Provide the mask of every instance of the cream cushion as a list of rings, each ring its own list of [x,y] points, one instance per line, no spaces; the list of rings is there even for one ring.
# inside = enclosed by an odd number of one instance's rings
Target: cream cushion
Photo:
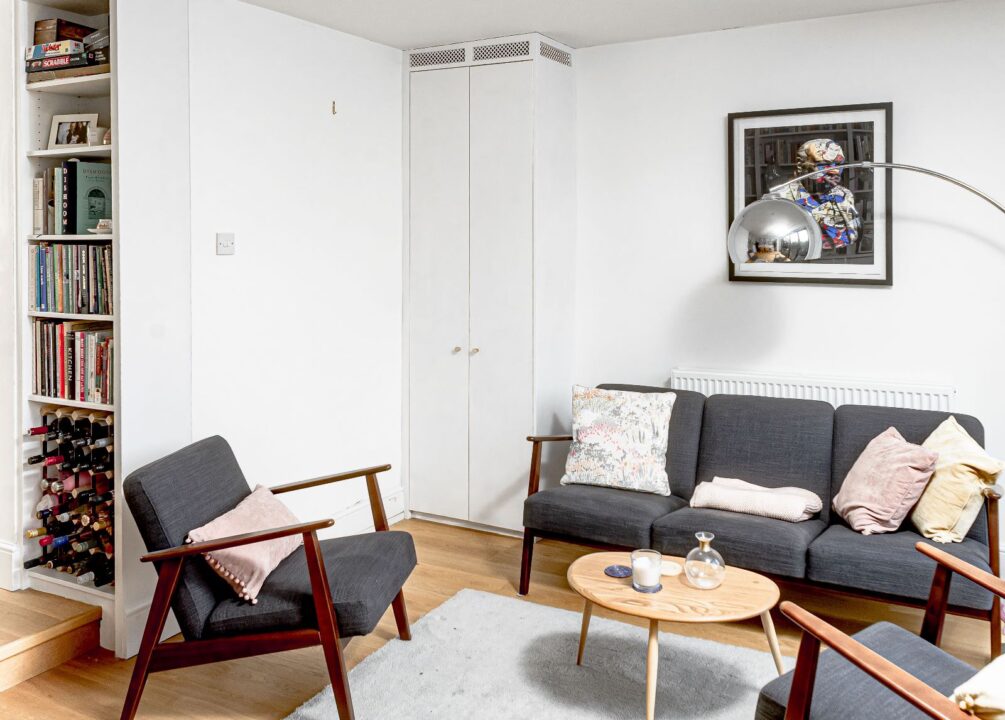
[[[991,457],[951,415],[933,431],[923,444],[925,449],[938,453],[934,474],[911,515],[911,521],[920,534],[937,542],[962,542],[976,520],[984,502],[983,491],[994,483],[1003,466],[1001,462]]]
[[[690,504],[691,508],[708,508],[764,517],[791,522],[801,522],[809,519],[822,510],[822,500],[818,495],[802,488],[793,487],[770,488],[757,485],[735,478],[724,478],[716,476],[712,481],[699,483],[693,492]]]
[[[933,474],[938,454],[921,446],[907,442],[893,426],[870,441],[848,473],[832,504],[835,511],[855,530],[864,534],[895,532],[915,505]]]
[[[269,574],[289,555],[304,542],[301,534],[224,549],[202,554],[209,564],[232,588],[241,598],[255,604],[260,590]],[[187,538],[188,543],[200,542],[298,524],[299,521],[287,507],[273,495],[269,488],[260,485],[233,509],[203,526],[190,531]]]
[[[983,720],[1005,720],[1005,656],[1000,656],[985,667],[969,680],[956,688],[951,698],[965,711]]]
[[[670,419],[676,395],[671,392],[642,393],[575,386],[573,390],[573,440],[566,463],[566,471],[560,483],[602,486],[669,496],[670,492],[666,463]]]

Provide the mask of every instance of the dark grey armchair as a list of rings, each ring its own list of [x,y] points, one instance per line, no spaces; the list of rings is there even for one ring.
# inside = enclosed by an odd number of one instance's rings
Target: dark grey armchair
[[[771,681],[761,690],[755,714],[756,720],[847,720],[863,717],[891,720],[920,720],[927,717],[945,720],[972,720],[972,716],[958,707],[947,695],[974,675],[975,669],[938,648],[947,611],[950,585],[954,574],[960,575],[1001,597],[1005,597],[1005,581],[928,544],[918,542],[915,549],[938,563],[919,636],[888,622],[876,623],[851,637],[791,602],[782,602],[781,611],[804,631],[795,669]],[[829,646],[831,651],[820,654],[821,644]]]
[[[148,673],[322,644],[341,720],[354,718],[342,647],[353,637],[370,633],[390,604],[401,640],[411,639],[402,587],[417,563],[414,544],[409,534],[389,531],[376,476],[390,468],[389,464],[271,488],[277,494],[365,476],[376,533],[320,541],[315,533],[334,524],[328,519],[194,544],[184,543],[189,532],[228,511],[250,494],[250,488],[227,441],[218,436],[204,439],[131,473],[124,482],[124,493],[149,553],[141,561],[154,563],[158,573],[158,582],[121,716],[123,720],[134,718]],[[268,577],[254,605],[239,600],[201,557],[202,553],[297,534],[303,535],[304,549],[288,556]],[[160,643],[160,639],[170,609],[174,609],[185,643]]]

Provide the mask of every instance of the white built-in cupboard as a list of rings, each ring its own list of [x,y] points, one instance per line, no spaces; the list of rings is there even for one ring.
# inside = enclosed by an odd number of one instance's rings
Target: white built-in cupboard
[[[545,37],[527,35],[418,50],[409,53],[409,264],[408,383],[409,506],[413,513],[507,529],[520,529],[529,463],[528,434],[568,430],[573,348],[572,315],[575,232],[575,92],[571,50]]]

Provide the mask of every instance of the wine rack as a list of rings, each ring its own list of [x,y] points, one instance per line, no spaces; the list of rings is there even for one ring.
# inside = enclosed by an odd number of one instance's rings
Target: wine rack
[[[112,413],[54,405],[40,407],[40,424],[27,430],[24,444],[38,443],[38,452],[26,458],[26,468],[41,470],[33,520],[25,529],[25,570],[42,572],[85,588],[106,589],[108,593],[115,580],[114,565],[114,417]]]

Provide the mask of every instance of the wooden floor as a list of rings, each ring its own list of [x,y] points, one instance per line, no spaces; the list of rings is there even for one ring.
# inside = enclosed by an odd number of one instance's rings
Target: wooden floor
[[[0,692],[98,647],[101,608],[30,590],[16,592],[0,590]]]
[[[309,649],[156,674],[148,682],[137,718],[261,719],[282,718],[328,683],[320,648]],[[515,598],[520,558],[520,540],[410,519],[394,527],[414,535],[420,564],[404,589],[412,623],[462,589],[471,588]],[[0,717],[21,720],[105,720],[118,717],[133,662],[119,661],[106,651],[95,651],[0,694]],[[883,618],[917,632],[922,612],[783,585],[782,598],[793,600],[850,632]],[[570,562],[591,549],[546,540],[536,546],[533,580],[527,600],[580,612],[583,602],[566,584],[565,573]],[[978,666],[985,663],[989,647],[987,622],[949,617],[942,646],[965,661]],[[765,639],[758,620],[728,625],[663,626],[664,630],[767,651]],[[393,618],[389,610],[372,636],[354,639],[347,649],[347,663],[353,666],[396,635]],[[795,656],[799,637],[792,625],[775,612],[782,653]],[[662,651],[672,653],[672,642]]]

